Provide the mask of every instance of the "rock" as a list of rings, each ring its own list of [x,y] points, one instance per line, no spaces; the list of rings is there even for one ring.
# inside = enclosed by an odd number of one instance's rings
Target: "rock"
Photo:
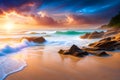
[[[63,51],[62,49],[58,51],[58,53],[63,54],[64,53],[64,49]]]
[[[104,33],[103,38],[105,37],[109,37],[110,35],[110,37],[115,35],[119,33],[120,31],[120,29],[116,28],[112,29],[114,28],[108,30]]]
[[[101,53],[97,54],[97,56],[106,57],[104,56],[108,56],[110,55],[105,52],[99,52]]]
[[[86,33],[85,35],[81,36],[80,37],[80,38],[85,39],[89,37],[90,33]]]
[[[79,57],[83,57],[89,54],[88,52],[84,51],[75,45],[71,45],[73,46],[68,50],[60,50],[58,53],[66,55],[71,55]]]
[[[43,37],[24,37],[21,39],[26,39],[31,42],[42,43],[46,41]]]
[[[106,37],[108,38],[105,38],[99,41],[103,42],[102,41],[104,42],[109,41],[110,41],[114,38],[111,37]]]
[[[72,45],[72,46],[69,50],[70,53],[79,52],[83,52],[80,48],[75,45]]]
[[[104,31],[98,32],[96,31],[91,33],[87,33],[79,38],[85,39],[89,39],[102,38],[114,36],[119,33],[120,33],[120,28],[113,28],[111,29],[106,30],[108,31],[102,32]],[[119,38],[120,40],[120,37]]]
[[[30,34],[38,34],[40,33],[34,32],[30,32]]]
[[[98,48],[100,50],[105,50],[109,51],[116,50],[114,49],[115,45],[113,45],[117,42],[115,41],[107,41],[105,42],[98,42],[92,45],[90,45],[91,47]]]
[[[65,55],[71,55],[79,57],[83,57],[89,55],[87,54],[91,54],[95,56],[106,57],[104,56],[109,56],[109,54],[108,54],[104,51],[96,50],[95,52],[94,48],[85,48],[81,49],[75,45],[74,45],[68,50],[63,50],[61,49],[58,53]]]
[[[87,33],[84,35],[80,37],[83,39],[87,38],[88,39],[92,39],[101,38],[104,34],[104,32],[103,31],[99,32],[96,31],[92,33]]]
[[[94,52],[90,52],[90,54],[101,57],[105,57],[110,55],[104,51],[92,51]]]
[[[107,37],[109,38],[105,38],[101,40],[100,40],[97,42],[96,42],[89,44],[89,46],[94,47],[97,45],[101,44],[112,41],[113,38],[114,40],[114,37]]]
[[[103,31],[99,32],[95,31],[96,32],[91,33],[88,38],[90,39],[101,38],[104,34],[104,32]]]
[[[120,50],[120,33],[116,35],[111,37],[106,38],[94,43],[90,44],[89,47],[93,48],[97,48],[99,50],[104,50],[111,51],[116,50]]]
[[[118,34],[114,37],[114,40],[120,41],[120,33]]]
[[[115,50],[120,50],[120,44],[118,45],[116,45]]]
[[[70,54],[67,50],[63,50],[61,49],[58,53],[66,55]]]
[[[85,47],[83,48],[82,49],[87,52],[92,51],[98,51],[103,50],[95,47],[93,48],[87,48]]]

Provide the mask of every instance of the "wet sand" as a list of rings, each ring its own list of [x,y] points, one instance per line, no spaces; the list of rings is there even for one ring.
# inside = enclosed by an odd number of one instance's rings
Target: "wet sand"
[[[108,57],[102,57],[88,56],[83,58],[79,58],[70,56],[66,56],[60,55],[54,51],[54,53],[52,53],[48,51],[46,53],[42,53],[40,50],[39,52],[31,54],[32,52],[28,54],[26,59],[27,65],[23,70],[12,74],[8,76],[5,80],[120,80],[120,52],[114,53],[112,51],[112,56]]]

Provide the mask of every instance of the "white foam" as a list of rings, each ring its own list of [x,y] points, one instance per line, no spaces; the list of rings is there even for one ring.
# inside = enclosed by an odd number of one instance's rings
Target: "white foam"
[[[8,45],[4,46],[1,50],[0,48],[0,54],[1,56],[7,54],[16,52],[20,51],[20,50],[30,46],[35,46],[37,44],[33,42],[29,42],[28,40],[24,39],[20,42],[22,43],[18,43],[13,45]]]
[[[8,45],[4,46],[1,50],[0,48],[0,80],[2,80],[8,75],[15,72],[22,70],[26,65],[25,58],[25,54],[18,53],[16,52],[18,52],[27,47],[34,46],[37,44],[33,42],[29,42],[29,41],[25,39],[20,42],[22,43],[17,43],[16,45],[16,43],[13,45]],[[5,55],[7,54],[11,54],[9,53],[16,53],[18,54]]]
[[[3,57],[0,58],[1,61],[1,58],[3,58],[3,59],[0,63],[0,80],[3,80],[6,76],[10,74],[21,70],[26,66],[25,57],[21,56],[23,57],[16,57],[14,56],[19,56],[24,54],[18,54],[20,55],[16,54],[13,54],[15,55],[11,55]],[[24,55],[24,56],[25,56],[26,55]]]

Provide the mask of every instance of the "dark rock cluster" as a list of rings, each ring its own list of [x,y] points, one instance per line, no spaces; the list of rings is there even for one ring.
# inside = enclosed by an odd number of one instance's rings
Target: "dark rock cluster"
[[[79,57],[83,57],[89,55],[89,54],[97,56],[102,56],[100,57],[104,56],[108,56],[110,55],[103,51],[99,51],[95,52],[97,51],[92,51],[92,52],[88,50],[89,51],[82,49],[81,49],[75,45],[71,45],[73,46],[68,50],[63,50],[61,49],[58,53],[65,55],[71,55]]]
[[[90,44],[89,46],[94,49],[102,50],[111,51],[116,50],[120,50],[120,34],[119,34],[115,35],[116,36],[106,38],[94,43]]]
[[[114,28],[110,29],[105,32],[101,31],[102,32],[97,32],[97,31],[90,33],[86,33],[85,35],[81,36],[80,37],[80,38],[85,39],[92,39],[101,38],[110,37],[115,35],[119,33],[120,33],[120,29],[118,28],[116,28],[112,29]]]

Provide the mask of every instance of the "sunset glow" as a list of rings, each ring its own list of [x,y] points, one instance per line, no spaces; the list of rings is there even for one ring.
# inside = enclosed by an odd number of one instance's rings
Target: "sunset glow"
[[[8,31],[15,29],[24,28],[26,28],[30,25],[37,25],[37,23],[33,18],[31,15],[27,15],[18,13],[14,11],[9,11],[11,12],[3,12],[5,13],[1,15],[0,20],[1,21],[0,24],[4,26],[0,28],[3,28]]]
[[[15,23],[9,22],[5,24],[5,29],[7,30],[11,30],[15,27],[14,24]]]
[[[113,16],[114,16],[113,12],[113,10],[115,14],[117,14],[119,10],[119,4],[120,1],[118,0],[114,2],[112,1],[103,1],[105,2],[99,1],[102,3],[96,3],[95,5],[94,1],[91,1],[91,4],[90,4],[85,1],[74,1],[70,0],[60,1],[50,1],[52,2],[47,1],[35,0],[27,1],[22,0],[18,1],[3,1],[2,5],[0,9],[0,24],[3,25],[7,26],[7,28],[11,29],[12,28],[19,28],[23,27],[23,26],[21,26],[19,25],[24,25],[24,26],[24,28],[28,29],[30,24],[31,27],[30,28],[36,29],[37,28],[57,28],[57,27],[62,28],[83,28],[83,26],[85,26],[84,28],[87,28],[93,26],[98,26],[102,24],[107,23],[109,19]],[[10,27],[12,25],[13,25],[12,23],[16,26],[12,27]],[[72,5],[72,4],[76,4],[77,5]],[[99,4],[97,7],[96,4]],[[8,24],[11,25],[8,27],[8,26]],[[20,27],[15,27],[18,26],[20,26]],[[83,4],[85,5],[80,5]],[[117,6],[118,8],[116,8]],[[92,5],[94,6],[91,6]],[[112,15],[109,15],[110,14]]]

